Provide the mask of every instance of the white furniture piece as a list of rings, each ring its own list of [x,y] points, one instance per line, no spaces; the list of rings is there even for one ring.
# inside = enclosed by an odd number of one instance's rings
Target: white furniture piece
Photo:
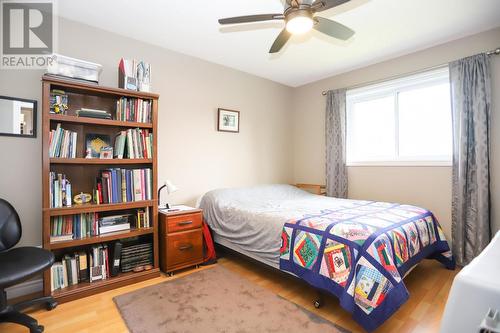
[[[455,278],[449,295],[441,325],[441,333],[474,333],[479,332],[479,327],[491,308],[493,311],[500,310],[500,230],[490,243],[479,256],[474,259],[469,265],[465,266]]]

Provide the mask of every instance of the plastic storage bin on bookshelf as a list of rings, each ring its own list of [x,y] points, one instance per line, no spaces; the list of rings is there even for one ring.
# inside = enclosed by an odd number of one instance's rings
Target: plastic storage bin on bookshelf
[[[43,102],[42,107],[42,186],[43,190],[42,203],[43,225],[42,230],[43,246],[59,255],[65,251],[79,250],[97,244],[101,244],[131,237],[146,237],[153,242],[153,270],[136,273],[123,273],[105,280],[94,282],[84,282],[51,292],[50,279],[50,269],[44,273],[44,294],[53,296],[60,302],[65,302],[147,279],[159,276],[157,181],[157,139],[158,95],[151,93],[145,93],[76,82],[45,76],[42,79]],[[106,166],[128,168],[150,168],[152,172],[152,200],[148,200],[96,205],[96,204],[73,205],[69,207],[51,208],[49,194],[49,171],[63,172],[68,171],[73,178],[72,182],[86,188],[91,188],[94,181],[91,176],[99,168],[106,168]],[[60,242],[50,243],[50,217],[95,212],[117,212],[144,208],[151,209],[151,227],[107,234]],[[84,159],[84,148],[85,133],[112,133],[129,128],[144,128],[153,133],[153,159]],[[84,107],[114,111],[114,102],[122,97],[152,100],[152,122],[148,123],[77,117],[75,111],[79,108]],[[57,123],[66,124],[78,133],[78,145],[77,158],[72,159],[60,158],[49,158],[49,130]],[[69,96],[69,113],[62,115],[50,113],[50,93],[52,89],[64,90]],[[77,188],[73,188],[73,195],[80,192]]]

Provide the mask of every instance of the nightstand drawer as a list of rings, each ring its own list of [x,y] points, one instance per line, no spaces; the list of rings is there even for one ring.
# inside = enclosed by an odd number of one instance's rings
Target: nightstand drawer
[[[180,264],[198,263],[203,260],[203,238],[201,229],[194,230],[167,235],[166,239],[167,245],[166,253],[167,257],[167,267],[173,267]]]
[[[201,228],[202,224],[202,214],[197,212],[197,213],[188,214],[176,216],[169,216],[167,219],[167,229],[169,234],[175,232],[184,231],[194,229]]]

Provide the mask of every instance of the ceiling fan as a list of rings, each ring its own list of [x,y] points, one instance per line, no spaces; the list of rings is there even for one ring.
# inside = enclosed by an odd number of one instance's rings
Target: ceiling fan
[[[221,25],[278,20],[284,20],[286,25],[274,42],[270,49],[269,53],[275,53],[279,52],[293,34],[302,34],[314,29],[332,37],[342,40],[346,40],[353,36],[355,32],[349,28],[337,22],[322,17],[314,16],[314,14],[340,5],[350,1],[351,0],[286,0],[286,2],[283,14],[264,14],[243,16],[219,19]]]

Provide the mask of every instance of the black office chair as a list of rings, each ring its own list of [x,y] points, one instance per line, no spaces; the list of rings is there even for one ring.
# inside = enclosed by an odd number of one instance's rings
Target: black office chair
[[[57,302],[51,297],[43,297],[12,305],[8,305],[5,289],[9,287],[22,282],[42,272],[51,266],[54,261],[54,255],[49,251],[35,247],[21,247],[10,249],[19,242],[22,233],[22,229],[19,217],[13,206],[5,200],[0,199],[0,323],[10,322],[19,324],[28,327],[31,333],[38,333],[43,332],[44,328],[33,318],[19,311],[37,304],[44,303],[49,311],[57,307]]]

